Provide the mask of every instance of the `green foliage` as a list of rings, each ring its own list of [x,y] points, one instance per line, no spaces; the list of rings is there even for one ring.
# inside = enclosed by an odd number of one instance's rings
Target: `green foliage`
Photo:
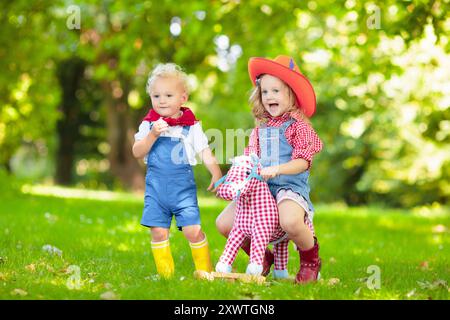
[[[312,123],[325,144],[324,150],[315,158],[311,180],[313,201],[344,201],[354,204],[381,202],[391,205],[409,207],[420,204],[447,203],[449,196],[449,120],[448,83],[449,56],[447,0],[388,1],[377,3],[348,0],[331,7],[327,1],[188,1],[181,4],[171,1],[87,1],[77,2],[81,15],[81,30],[70,30],[67,25],[69,3],[62,1],[38,1],[30,5],[27,1],[1,2],[0,7],[1,32],[0,39],[0,66],[4,72],[0,73],[0,164],[11,169],[11,161],[23,146],[31,145],[48,159],[52,159],[57,141],[55,124],[63,116],[58,109],[62,92],[56,76],[61,62],[68,58],[80,58],[87,63],[83,84],[76,95],[82,103],[82,115],[79,139],[76,143],[76,183],[101,187],[111,187],[118,184],[102,163],[112,146],[107,143],[111,128],[106,126],[111,99],[125,101],[130,120],[129,139],[151,104],[144,89],[148,73],[156,63],[172,61],[182,66],[190,74],[193,86],[189,104],[203,122],[203,129],[248,129],[254,126],[247,100],[251,85],[248,78],[247,61],[252,56],[274,57],[285,53],[294,57],[303,73],[311,80],[317,95],[318,107]],[[202,191],[209,183],[209,174],[201,167],[196,174]],[[181,33],[171,33],[170,25],[178,21]],[[93,163],[85,170],[81,169],[85,163]]]
[[[248,57],[253,55],[271,57],[287,52],[295,58],[314,86],[318,100],[318,110],[312,122],[325,144],[324,150],[316,157],[312,177],[313,201],[338,201],[342,199],[353,204],[381,202],[391,205],[409,207],[422,203],[447,202],[449,197],[448,171],[450,158],[448,120],[449,116],[448,91],[442,83],[449,83],[448,73],[444,72],[449,67],[448,42],[444,34],[444,2],[436,1],[402,4],[393,1],[375,6],[364,2],[346,1],[344,7],[329,8],[324,2],[310,2],[290,7],[269,4],[269,9],[250,5],[244,6],[240,12],[244,17],[253,17],[244,21],[242,29],[256,31],[233,35],[231,39],[239,43],[250,43],[234,70],[223,76],[224,80],[218,80],[216,95],[212,100],[219,109],[215,112],[205,111],[204,116],[219,127],[243,128],[252,126],[245,102],[250,87],[246,70]],[[380,13],[380,29],[370,29],[369,20],[377,9]],[[264,15],[271,23],[261,24]],[[265,36],[264,41],[258,42],[258,35]],[[286,9],[293,13],[289,15],[282,14]],[[226,117],[226,113],[231,111],[233,115]]]
[[[5,197],[12,197],[18,195],[20,192],[21,183],[17,178],[10,174],[3,168],[0,165],[0,194],[1,194]]]

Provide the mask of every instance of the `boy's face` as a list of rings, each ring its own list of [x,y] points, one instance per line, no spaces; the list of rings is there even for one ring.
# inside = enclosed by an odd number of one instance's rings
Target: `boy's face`
[[[260,86],[261,84],[261,100],[264,107],[267,112],[273,117],[277,117],[282,115],[290,109],[294,102],[292,100],[289,93],[289,88],[283,81],[276,77],[267,74],[262,76]]]
[[[153,108],[160,116],[165,117],[176,117],[179,113],[181,107],[187,100],[188,96],[186,91],[183,86],[181,80],[175,77],[160,77],[156,78],[151,87],[151,92],[150,96],[152,103]]]

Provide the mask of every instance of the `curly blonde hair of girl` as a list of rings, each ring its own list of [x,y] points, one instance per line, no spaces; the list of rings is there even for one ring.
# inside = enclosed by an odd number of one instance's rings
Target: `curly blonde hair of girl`
[[[261,90],[260,83],[261,77],[259,77],[256,82],[256,86],[252,90],[250,94],[249,102],[252,107],[252,112],[255,118],[257,125],[265,123],[269,120],[270,115],[265,109],[262,102],[261,94]],[[287,84],[283,82],[288,88],[289,100],[291,103],[291,107],[286,111],[290,113],[291,117],[298,121],[303,121],[309,124],[311,124],[308,118],[301,109],[297,106],[294,92]]]

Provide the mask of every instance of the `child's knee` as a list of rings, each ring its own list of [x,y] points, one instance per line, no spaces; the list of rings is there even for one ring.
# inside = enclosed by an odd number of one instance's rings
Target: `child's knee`
[[[193,226],[183,227],[183,233],[189,242],[194,243],[199,242],[203,240],[205,236],[201,228],[201,226],[197,225],[195,226]]]
[[[291,234],[293,230],[293,224],[289,221],[291,220],[284,220],[280,219],[280,225],[283,230],[289,234]]]
[[[151,227],[151,237],[153,242],[157,242],[164,241],[168,239],[169,230],[164,228],[157,227],[153,227],[152,229]]]
[[[295,234],[302,231],[305,228],[307,228],[303,218],[301,216],[285,215],[284,216],[280,216],[280,225],[283,230],[289,234]]]
[[[217,230],[223,235],[227,238],[232,228],[232,224],[231,226],[226,219],[221,218],[221,216],[219,216],[218,218],[217,216],[216,222],[215,220]]]

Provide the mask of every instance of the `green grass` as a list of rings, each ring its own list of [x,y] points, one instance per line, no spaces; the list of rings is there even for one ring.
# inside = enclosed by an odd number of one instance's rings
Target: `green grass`
[[[320,253],[323,261],[322,280],[314,284],[296,286],[289,282],[273,281],[270,275],[264,285],[218,281],[210,282],[193,279],[193,265],[187,240],[173,226],[171,232],[171,246],[177,274],[172,280],[161,280],[157,278],[149,244],[149,231],[139,224],[142,208],[141,198],[132,195],[113,193],[98,194],[87,192],[78,194],[72,189],[56,189],[58,196],[42,195],[53,190],[26,189],[26,194],[0,196],[0,299],[97,299],[106,298],[129,299],[337,299],[449,299],[450,256],[449,217],[448,213],[421,215],[422,211],[413,212],[375,208],[347,208],[343,206],[316,206],[315,225],[321,248]],[[213,198],[201,198],[200,203],[203,227],[209,239],[213,263],[217,261],[225,245],[225,239],[216,232],[214,220],[227,203]],[[381,285],[379,289],[368,289],[366,279],[372,274],[367,271],[371,264],[380,267]],[[298,255],[290,245],[289,273],[295,276],[299,263]],[[70,272],[72,264],[79,268],[81,283],[75,288],[68,286],[68,281],[76,275]],[[241,251],[234,264],[235,269],[244,273],[248,259]],[[62,250],[62,255],[51,254],[41,249],[48,244]]]

